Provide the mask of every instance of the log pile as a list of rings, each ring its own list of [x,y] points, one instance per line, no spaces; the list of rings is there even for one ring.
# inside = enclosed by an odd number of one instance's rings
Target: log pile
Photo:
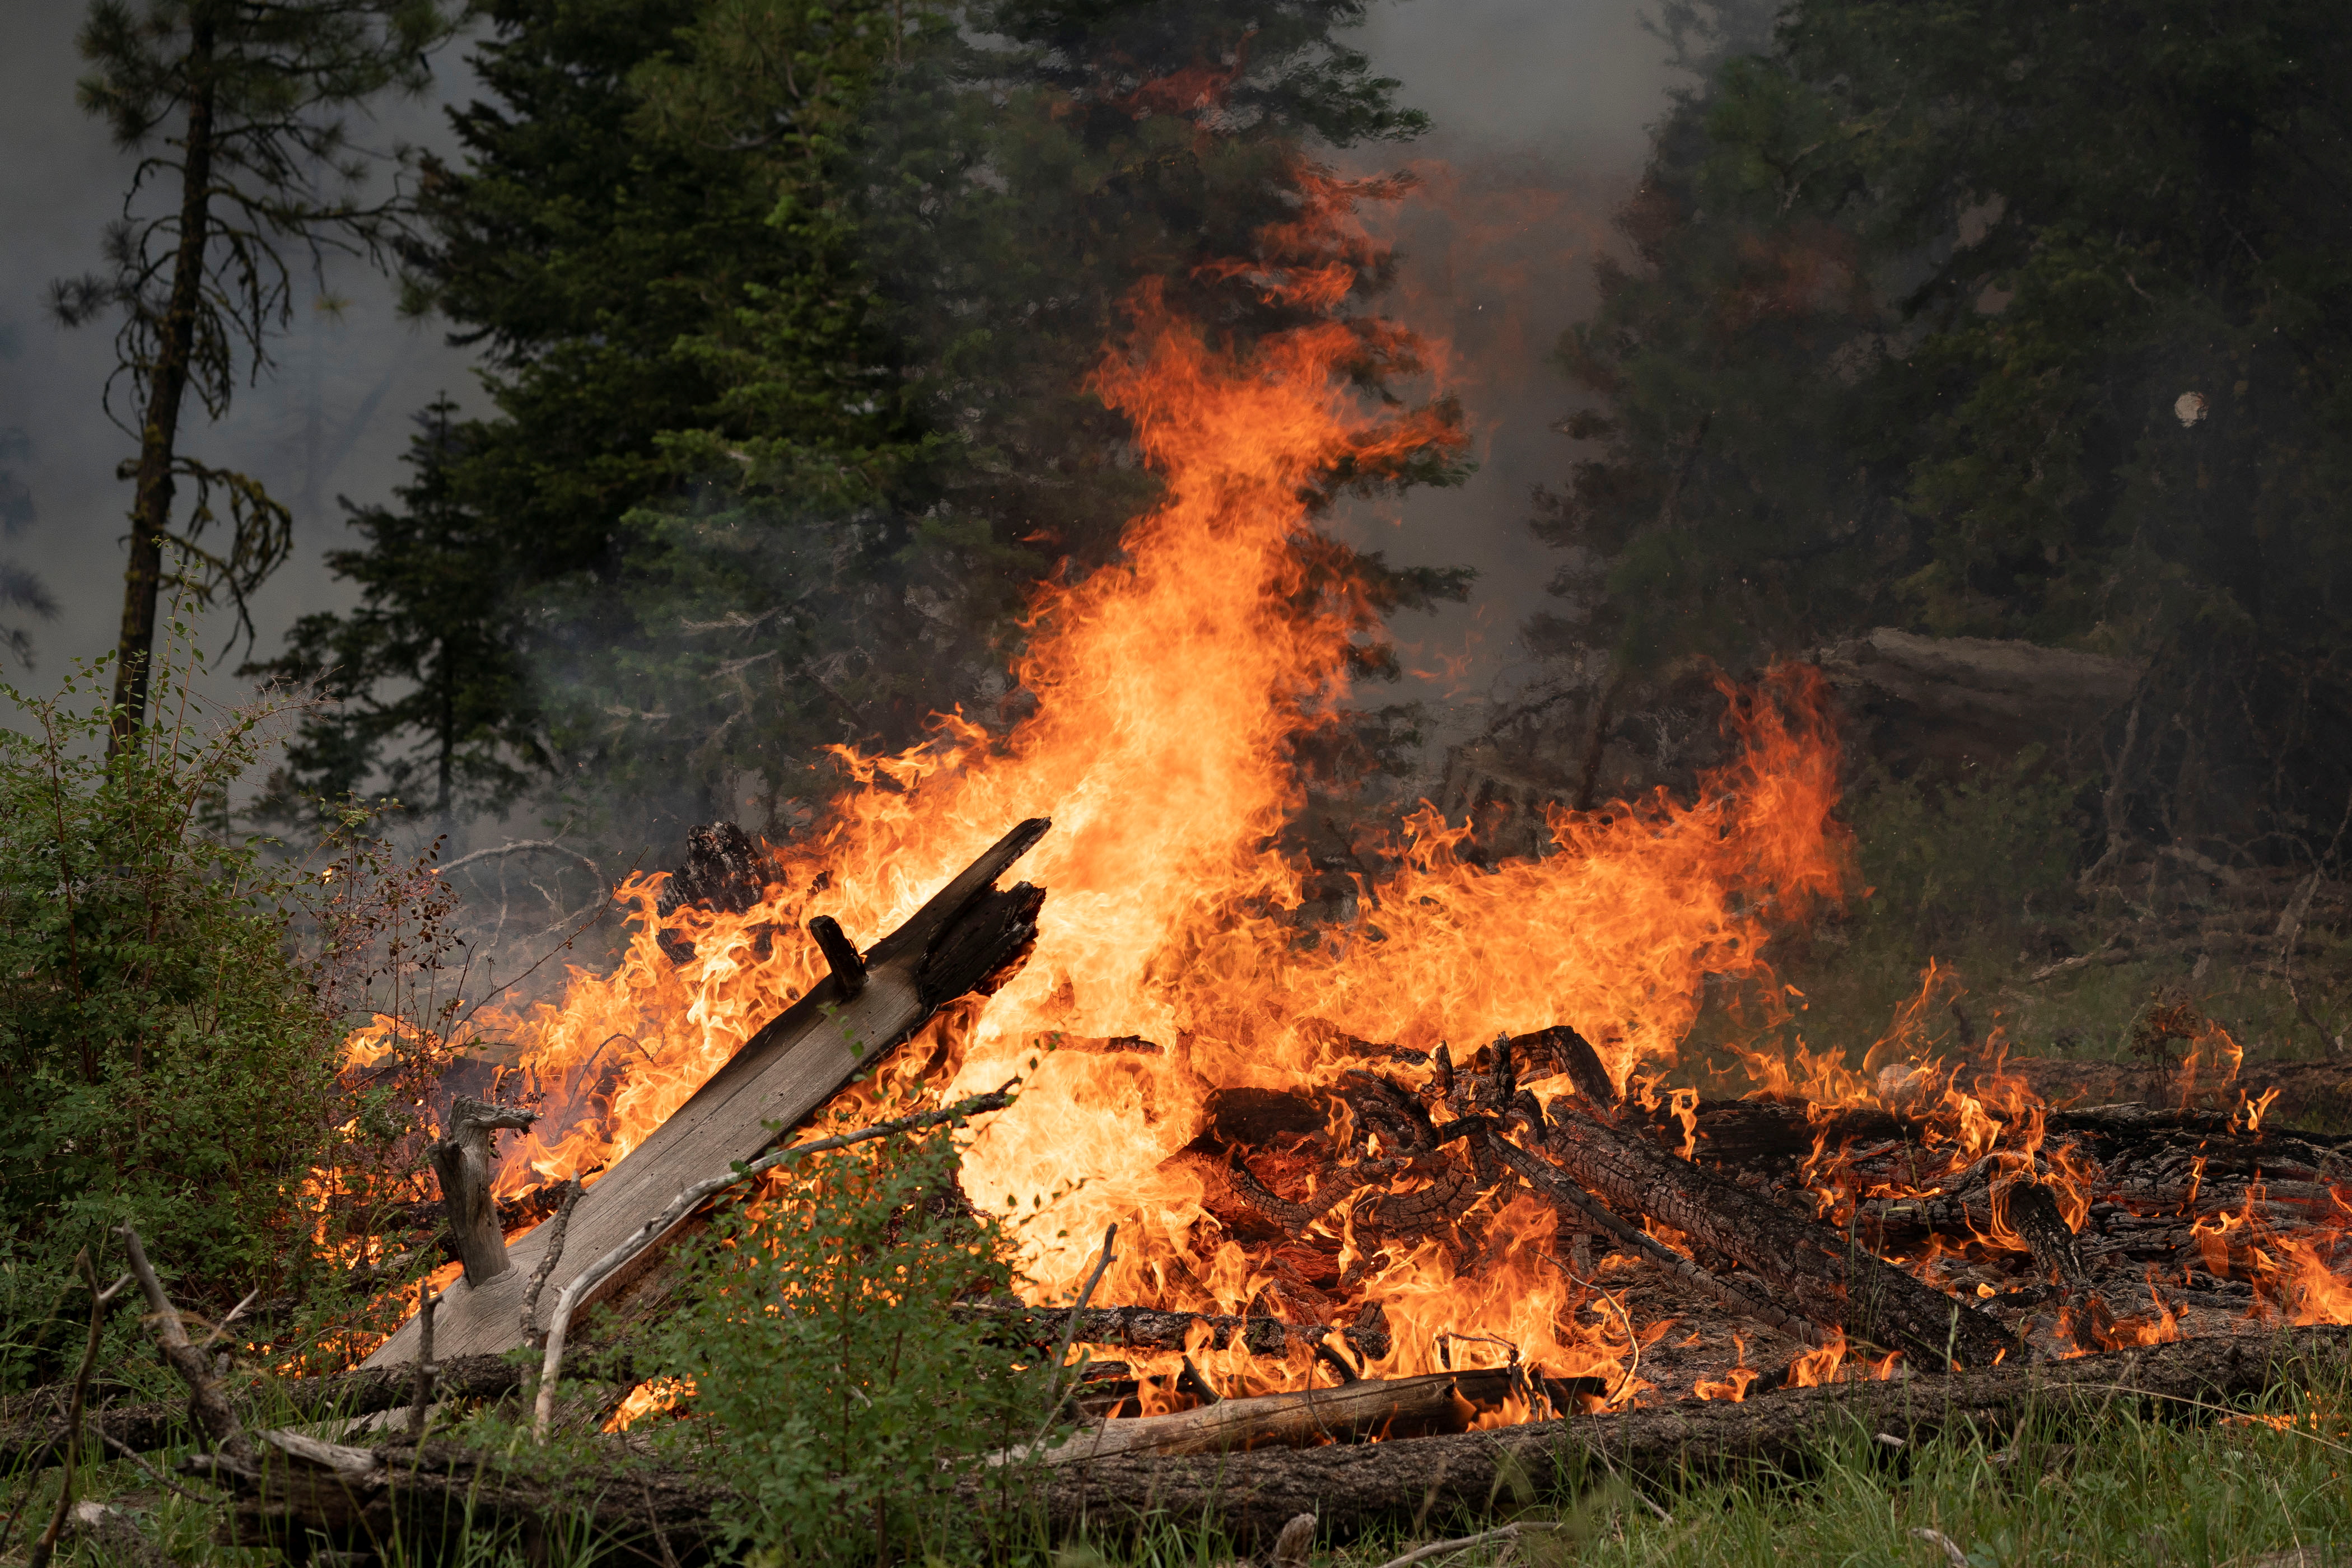
[[[1782,1466],[1855,1421],[1898,1448],[1962,1419],[1995,1426],[2076,1399],[2211,1402],[2342,1363],[2347,1330],[2352,1300],[2329,1266],[2347,1217],[2352,1138],[2266,1126],[2258,1108],[2126,1103],[2066,1110],[1974,1082],[1979,1125],[1963,1130],[1892,1078],[1876,1105],[1623,1095],[1590,1042],[1559,1025],[1455,1054],[1333,1036],[1334,1067],[1310,1087],[1212,1091],[1198,1135],[1171,1162],[1200,1174],[1209,1222],[1244,1249],[1263,1287],[1239,1313],[1180,1310],[1155,1303],[968,1301],[958,1310],[1005,1343],[1059,1357],[1075,1345],[1108,1352],[1075,1374],[1076,1434],[995,1457],[1045,1468],[1034,1495],[1058,1530],[1142,1516],[1216,1517],[1245,1542],[1268,1542],[1306,1511],[1329,1534],[1489,1499],[1510,1477],[1576,1481],[1592,1462],[1634,1473],[1760,1462]],[[1026,954],[1043,893],[994,884],[1046,826],[1020,826],[899,929],[864,952],[830,921],[812,927],[831,976],[759,1034],[672,1119],[594,1184],[540,1194],[529,1214],[560,1215],[509,1243],[488,1183],[496,1132],[529,1120],[511,1106],[459,1099],[436,1152],[447,1231],[466,1274],[319,1410],[414,1409],[363,1447],[310,1432],[249,1432],[131,1245],[153,1321],[210,1447],[198,1466],[232,1498],[235,1540],[292,1546],[316,1536],[352,1551],[395,1528],[429,1542],[467,1507],[530,1533],[582,1504],[453,1444],[427,1439],[428,1407],[527,1394],[511,1349],[543,1344],[536,1426],[543,1437],[561,1398],[565,1325],[593,1300],[621,1289],[716,1195],[754,1170],[829,1141],[766,1152],[866,1063],[959,994],[989,989]],[[1440,1372],[1408,1360],[1372,1289],[1391,1257],[1433,1247],[1465,1279],[1495,1265],[1495,1216],[1528,1198],[1557,1218],[1550,1256],[1587,1305],[1605,1296],[1643,1349],[1613,1375],[1568,1375],[1475,1334],[1443,1348]],[[647,1471],[641,1500],[592,1500],[632,1552],[671,1568],[709,1546],[710,1480]],[[49,1416],[0,1429],[0,1462],[71,1465],[79,1422]],[[1213,1386],[1190,1358],[1206,1349],[1264,1358],[1286,1387],[1244,1396]],[[94,1429],[117,1452],[144,1452],[187,1428],[160,1411],[102,1412]],[[1001,1107],[1003,1092],[901,1120],[908,1128]],[[723,891],[742,856],[714,839],[705,880]],[[1165,1058],[1158,1043],[1121,1036],[1075,1048]]]

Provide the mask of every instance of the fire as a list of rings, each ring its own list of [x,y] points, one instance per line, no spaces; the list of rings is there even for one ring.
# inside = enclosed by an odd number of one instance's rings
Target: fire
[[[1549,1264],[1557,1216],[1524,1194],[1471,1216],[1484,1240],[1471,1258],[1435,1239],[1383,1247],[1360,1235],[1351,1202],[1328,1209],[1293,1247],[1244,1244],[1213,1216],[1200,1163],[1174,1158],[1200,1133],[1215,1090],[1286,1090],[1322,1104],[1364,1040],[1426,1051],[1568,1023],[1592,1040],[1618,1085],[1673,1058],[1710,976],[1765,984],[1768,921],[1799,917],[1843,889],[1846,844],[1833,819],[1838,757],[1817,676],[1791,669],[1731,701],[1742,752],[1685,806],[1659,797],[1549,819],[1556,852],[1486,869],[1463,857],[1465,832],[1425,807],[1399,825],[1390,876],[1359,878],[1354,918],[1314,930],[1297,920],[1307,868],[1269,847],[1303,798],[1293,752],[1345,699],[1348,653],[1375,618],[1360,588],[1318,564],[1308,498],[1333,471],[1376,472],[1460,437],[1433,412],[1367,408],[1349,377],[1369,356],[1409,363],[1412,345],[1378,322],[1342,314],[1362,271],[1381,260],[1354,208],[1386,189],[1320,180],[1314,210],[1263,239],[1243,272],[1269,298],[1316,308],[1322,319],[1241,351],[1217,343],[1141,289],[1129,333],[1097,369],[1096,391],[1133,421],[1140,455],[1166,481],[1164,502],[1129,525],[1121,561],[1076,584],[1040,589],[1016,673],[1034,709],[1002,734],[949,714],[928,743],[898,755],[841,755],[850,783],[808,837],[772,848],[782,879],[745,914],[656,913],[658,877],[631,879],[629,945],[609,973],[572,973],[562,1001],[485,1026],[520,1046],[521,1090],[541,1094],[547,1115],[506,1157],[505,1189],[611,1165],[669,1115],[758,1028],[824,972],[804,923],[827,913],[863,945],[884,934],[1016,819],[1050,814],[1056,826],[1021,871],[1050,890],[1031,962],[989,1005],[953,1007],[856,1096],[956,1096],[1024,1074],[1025,1092],[971,1142],[963,1177],[974,1201],[999,1209],[1049,1200],[1053,1223],[1030,1225],[1024,1264],[1035,1299],[1067,1299],[1108,1223],[1119,1224],[1120,1255],[1096,1299],[1230,1313],[1312,1311],[1330,1321],[1379,1302],[1394,1335],[1382,1374],[1437,1370],[1443,1335],[1457,1365],[1502,1363],[1510,1353],[1556,1377],[1623,1373],[1637,1333]],[[1240,1394],[1305,1384],[1316,1365],[1200,1346],[1193,1360],[1218,1388]],[[1058,1041],[1141,1037],[1159,1052],[1055,1049]],[[656,940],[664,926],[693,956],[675,964]]]

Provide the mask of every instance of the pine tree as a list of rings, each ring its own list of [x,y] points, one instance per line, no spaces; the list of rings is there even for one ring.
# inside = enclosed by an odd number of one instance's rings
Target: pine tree
[[[139,153],[120,221],[105,238],[110,270],[55,285],[52,308],[69,325],[119,313],[118,369],[108,386],[107,409],[138,443],[110,746],[119,752],[143,724],[160,591],[169,582],[202,604],[226,594],[249,637],[246,599],[290,552],[292,516],[254,478],[197,460],[179,447],[184,403],[192,390],[212,419],[225,415],[240,374],[257,375],[268,365],[268,336],[289,322],[302,259],[316,272],[331,252],[382,260],[407,210],[400,189],[373,198],[362,190],[371,161],[350,139],[348,115],[384,92],[421,92],[430,80],[427,56],[456,26],[434,0],[152,0],[139,12],[124,0],[95,0],[78,43],[94,69],[77,85],[82,108],[106,120],[119,146]],[[173,205],[156,212],[142,205],[151,184],[168,188]],[[182,480],[194,490],[188,515],[175,521],[175,495]],[[219,506],[226,510],[227,539],[212,542]],[[128,382],[127,409],[117,410],[115,387]]]

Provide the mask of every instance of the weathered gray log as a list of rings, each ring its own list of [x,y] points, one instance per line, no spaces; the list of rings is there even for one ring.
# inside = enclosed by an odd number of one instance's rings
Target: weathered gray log
[[[453,1100],[444,1134],[431,1148],[432,1162],[442,1190],[445,1218],[468,1284],[478,1288],[509,1268],[492,1189],[496,1163],[493,1151],[495,1133],[500,1130],[527,1130],[539,1117],[535,1110],[496,1104],[460,1095]]]
[[[1360,1380],[1339,1386],[1218,1400],[1194,1409],[1150,1416],[1107,1419],[1036,1455],[1048,1467],[1089,1463],[1110,1456],[1127,1454],[1199,1455],[1235,1452],[1270,1447],[1297,1447],[1377,1436],[1396,1439],[1464,1430],[1478,1405],[1498,1405],[1511,1392],[1512,1375],[1506,1368],[1444,1373],[1387,1380]]]
[[[861,1069],[919,1029],[944,1003],[992,984],[1034,945],[1042,891],[1024,883],[1000,891],[992,884],[1051,825],[1040,817],[1019,825],[864,956],[866,982],[855,995],[845,995],[829,975],[755,1035],[674,1114],[581,1196],[570,1223],[564,1258],[547,1283],[559,1293],[689,1184],[732,1161],[755,1158],[824,1102]],[[525,1285],[549,1242],[542,1226],[507,1248],[511,1269],[480,1285],[454,1285],[441,1306],[437,1333],[445,1356],[502,1352],[520,1342],[520,1309]],[[367,1360],[372,1367],[413,1360],[416,1328],[412,1321]],[[604,1282],[603,1294],[625,1288],[634,1276],[624,1271]]]
[[[1587,1190],[1621,1213],[1646,1215],[1690,1237],[1699,1247],[1741,1265],[1786,1296],[1786,1306],[1821,1325],[1840,1327],[1857,1339],[1904,1351],[1916,1371],[1988,1367],[2016,1347],[2010,1334],[1993,1319],[1886,1263],[1854,1242],[1672,1153],[1647,1139],[1608,1125],[1556,1100],[1543,1145],[1550,1159]]]
[[[2280,1385],[2333,1387],[2346,1373],[2352,1328],[2326,1326],[2269,1335],[2194,1340],[2042,1363],[2016,1363],[1948,1376],[1785,1390],[1738,1402],[1696,1402],[1394,1443],[1193,1456],[1122,1455],[1054,1468],[1045,1489],[1045,1507],[1055,1534],[1120,1535],[1140,1525],[1216,1523],[1244,1549],[1270,1542],[1297,1513],[1317,1512],[1328,1540],[1344,1540],[1378,1526],[1412,1524],[1433,1532],[1457,1517],[1491,1515],[1499,1499],[1568,1492],[1618,1473],[1671,1479],[1744,1471],[1801,1473],[1834,1445],[1885,1433],[1908,1446],[1971,1427],[1995,1438],[2029,1419],[2080,1423],[2126,1411],[2171,1422],[2193,1419]]]

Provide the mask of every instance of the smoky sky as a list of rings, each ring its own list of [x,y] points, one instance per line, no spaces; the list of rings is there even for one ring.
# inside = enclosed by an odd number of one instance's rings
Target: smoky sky
[[[1404,260],[1390,308],[1439,345],[1440,380],[1466,405],[1481,468],[1465,487],[1352,507],[1335,524],[1349,538],[1403,563],[1470,564],[1481,573],[1471,605],[1399,624],[1412,695],[1471,705],[1517,661],[1517,631],[1552,566],[1526,531],[1528,490],[1566,472],[1570,444],[1549,427],[1576,404],[1550,356],[1560,331],[1592,307],[1592,258],[1612,242],[1608,217],[1632,188],[1673,80],[1660,43],[1627,0],[1388,0],[1359,35],[1381,71],[1402,82],[1402,99],[1433,116],[1433,132],[1411,146],[1351,151],[1338,160],[1353,173],[1411,168],[1421,184],[1412,203],[1375,220],[1395,237]],[[0,541],[0,560],[37,573],[58,601],[56,620],[32,624],[37,668],[5,673],[35,691],[50,689],[70,663],[110,649],[120,616],[127,485],[115,471],[134,447],[100,405],[113,354],[110,327],[59,328],[42,305],[50,279],[94,268],[104,226],[119,213],[132,162],[72,102],[81,6],[68,0],[0,0],[0,469],[20,485],[31,514]],[[323,558],[350,539],[338,496],[366,504],[390,500],[416,410],[445,391],[471,411],[486,408],[468,353],[446,346],[445,323],[401,320],[389,282],[346,264],[301,294],[292,326],[275,342],[276,367],[240,389],[226,421],[184,425],[182,447],[211,463],[252,472],[294,510],[297,553],[252,604],[264,657],[299,615],[350,602]],[[473,95],[461,44],[444,54],[433,99],[384,106],[360,140],[448,147],[445,110]],[[199,617],[203,652],[220,656],[234,623],[221,609]]]

